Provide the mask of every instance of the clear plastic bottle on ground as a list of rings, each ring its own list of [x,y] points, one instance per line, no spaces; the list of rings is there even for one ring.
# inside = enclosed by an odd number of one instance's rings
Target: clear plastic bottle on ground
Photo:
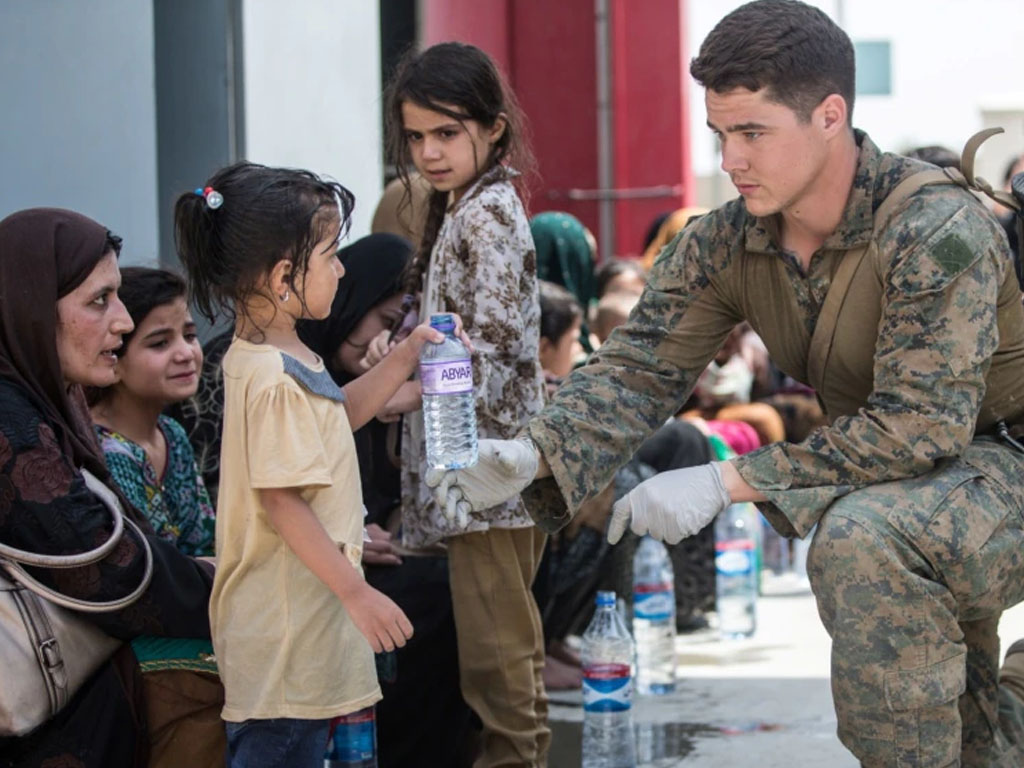
[[[721,635],[728,638],[740,638],[752,636],[756,628],[756,600],[758,589],[758,575],[756,571],[756,534],[754,526],[758,524],[756,507],[748,503],[731,504],[718,516],[715,525],[716,605]]]
[[[335,728],[325,756],[324,764],[325,768],[377,768],[375,711],[372,706],[339,718]]]
[[[424,344],[420,355],[419,374],[421,382],[427,466],[432,468],[453,469],[469,467],[477,462],[478,438],[475,414],[472,365],[469,351],[454,334],[455,325],[451,314],[433,314],[430,319],[430,326],[446,334],[444,342]]]
[[[634,557],[633,633],[636,646],[636,690],[642,694],[666,694],[675,690],[675,596],[673,568],[667,549],[661,542],[646,536],[641,540]]]
[[[584,672],[583,687],[584,710],[583,723],[582,768],[636,768],[636,752],[632,716],[632,686],[631,671],[634,655],[634,646],[629,631],[616,608],[615,593],[602,591],[597,593],[595,614],[582,638],[581,654]]]

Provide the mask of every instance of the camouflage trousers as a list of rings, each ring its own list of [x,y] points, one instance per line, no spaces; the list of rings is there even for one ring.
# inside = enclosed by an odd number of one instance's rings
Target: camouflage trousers
[[[1020,768],[1024,763],[1024,704],[998,685],[999,657],[998,621],[1002,611],[1024,599],[1024,456],[994,441],[979,439],[959,459],[943,461],[936,469],[920,477],[865,487],[835,501],[820,521],[809,552],[808,571],[822,620],[832,639],[832,690],[841,742],[868,768],[895,766],[913,768],[979,767]]]

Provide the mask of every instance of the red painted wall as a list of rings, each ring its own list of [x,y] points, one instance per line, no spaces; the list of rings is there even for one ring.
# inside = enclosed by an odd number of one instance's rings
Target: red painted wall
[[[616,188],[627,190],[665,186],[678,188],[672,196],[618,200],[616,207],[616,254],[637,255],[641,252],[645,233],[651,221],[660,213],[687,205],[686,190],[693,196],[693,178],[690,164],[686,117],[686,83],[684,75],[688,60],[684,49],[683,4],[680,0],[613,0],[612,51],[614,94],[614,175]]]
[[[508,77],[532,129],[532,142],[541,177],[530,199],[530,213],[559,209],[576,215],[594,233],[599,234],[597,201],[567,198],[570,189],[596,190],[598,174],[594,0],[430,0],[422,4],[424,46],[447,40],[460,40],[478,45],[492,56]],[[683,48],[685,0],[611,0],[614,133],[614,172],[616,189],[669,185],[683,191],[672,197],[616,201],[615,208],[615,254],[638,255],[648,223],[658,214],[690,203],[693,198],[693,180],[687,141],[685,69],[688,58]]]

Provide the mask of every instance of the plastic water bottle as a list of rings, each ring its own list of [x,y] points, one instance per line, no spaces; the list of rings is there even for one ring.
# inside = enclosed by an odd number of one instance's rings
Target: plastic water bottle
[[[633,630],[636,646],[636,688],[640,694],[665,694],[675,691],[675,597],[673,569],[668,552],[662,543],[647,536],[641,540],[634,558],[634,573]]]
[[[433,314],[429,324],[446,335],[444,342],[424,344],[420,355],[419,372],[422,388],[423,413],[428,468],[457,469],[475,465],[478,457],[478,439],[473,388],[473,375],[470,353],[454,333],[455,325],[451,314]]]
[[[582,755],[582,768],[636,768],[636,752],[632,716],[632,690],[631,669],[634,653],[634,645],[629,632],[616,607],[615,592],[601,591],[597,593],[595,614],[582,638],[581,654],[583,665],[583,701],[584,705]]]
[[[717,518],[715,526],[716,603],[721,634],[728,638],[740,638],[752,636],[756,628],[756,599],[758,588],[756,565],[756,536],[755,527],[758,523],[756,507],[748,503],[731,504]]]
[[[375,725],[375,711],[372,706],[339,718],[325,756],[324,764],[325,768],[377,768],[376,732]]]

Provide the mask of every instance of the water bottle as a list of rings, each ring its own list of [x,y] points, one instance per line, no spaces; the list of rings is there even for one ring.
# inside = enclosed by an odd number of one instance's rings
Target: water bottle
[[[634,573],[633,630],[636,646],[636,689],[641,694],[665,694],[675,691],[675,597],[673,569],[668,552],[661,542],[645,536],[639,544],[634,559]]]
[[[325,768],[377,768],[375,717],[375,709],[371,706],[360,711],[339,717],[325,756],[324,764]]]
[[[478,441],[473,386],[473,375],[470,353],[454,333],[455,327],[451,314],[433,314],[429,325],[445,334],[444,342],[424,344],[420,355],[419,374],[421,381],[427,464],[428,468],[453,469],[469,467],[477,462]]]
[[[634,653],[634,644],[625,623],[617,610],[615,592],[601,591],[597,593],[595,614],[582,638],[581,654],[583,665],[583,701],[584,705],[582,755],[582,768],[636,768],[635,739],[632,720],[632,690],[631,669]]]
[[[756,598],[758,587],[756,565],[756,536],[755,527],[758,523],[756,507],[749,503],[737,503],[729,506],[717,517],[715,528],[716,604],[721,635],[727,638],[740,638],[752,636],[756,628]]]

